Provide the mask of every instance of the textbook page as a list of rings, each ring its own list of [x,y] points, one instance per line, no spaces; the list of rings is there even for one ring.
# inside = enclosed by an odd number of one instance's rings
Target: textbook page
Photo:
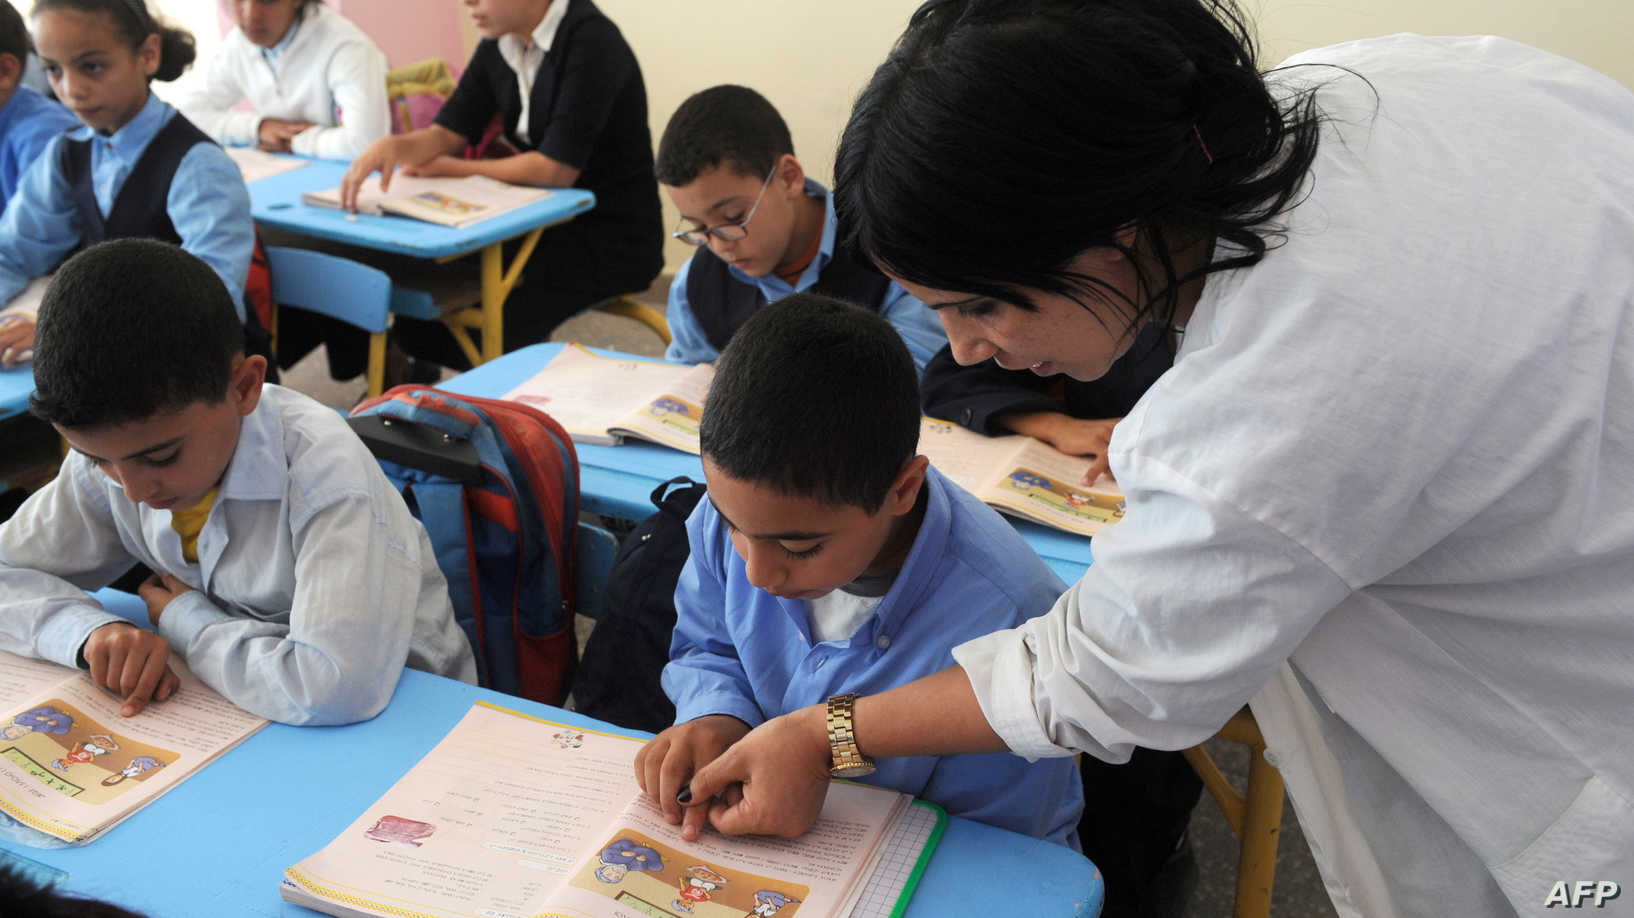
[[[388,191],[381,191],[379,174],[372,175],[365,180],[358,194],[358,212],[372,215],[395,214],[453,227],[461,227],[488,219],[550,196],[548,189],[510,184],[484,176],[475,175],[456,178],[411,176],[399,171],[393,177]],[[307,204],[337,209],[342,207],[338,188],[302,194],[302,201]]]
[[[802,839],[726,838],[709,832],[697,842],[685,842],[636,787],[632,763],[643,741],[561,725],[478,702],[442,741],[326,848],[286,870],[280,893],[288,901],[334,915],[524,918],[542,913],[598,918],[636,918],[649,915],[742,916],[781,912],[785,917],[843,915],[893,819],[910,798],[894,791],[841,783],[833,785],[817,828]]]
[[[252,147],[229,146],[224,148],[228,156],[237,165],[246,184],[259,180],[302,168],[308,165],[307,161],[291,156],[282,156]]]
[[[181,680],[178,689],[167,701],[151,703],[131,719],[117,716],[124,699],[95,686],[87,673],[0,652],[0,713],[0,808],[19,822],[68,842],[83,843],[111,827],[267,724],[267,720],[240,710],[196,678],[174,655],[169,664]]]
[[[531,378],[502,397],[530,405],[550,414],[576,442],[614,445],[625,437],[636,437],[698,455],[698,423],[713,371],[709,365],[692,366],[600,356],[577,344],[570,344]]]
[[[999,511],[1080,535],[1091,535],[1124,516],[1123,494],[1109,477],[1103,476],[1091,487],[1081,483],[1092,462],[1085,458],[1067,455],[1038,440],[1020,435],[986,436],[938,419],[922,418],[919,450],[947,477]]]

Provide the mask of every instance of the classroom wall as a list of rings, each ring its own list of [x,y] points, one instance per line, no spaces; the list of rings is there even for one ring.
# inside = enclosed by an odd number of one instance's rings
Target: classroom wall
[[[754,86],[779,107],[790,127],[796,150],[809,173],[826,184],[831,180],[833,151],[853,99],[901,31],[919,0],[713,0],[705,5],[647,0],[596,0],[624,32],[640,60],[647,85],[654,143],[673,109],[690,93],[726,81]],[[1411,31],[1433,34],[1494,33],[1521,40],[1589,64],[1634,89],[1634,57],[1626,52],[1628,36],[1634,35],[1634,2],[1623,0],[1433,0],[1240,0],[1256,23],[1267,67],[1296,51],[1353,38]],[[467,57],[479,39],[462,4],[452,0],[328,0],[377,36],[394,65],[428,56]],[[149,0],[150,7],[195,32],[203,60],[219,43],[218,0]],[[669,271],[678,267],[691,249],[671,240],[665,253]],[[195,77],[191,72],[173,85],[156,84],[161,95],[170,98]],[[34,0],[5,0],[26,14]],[[677,215],[665,200],[665,226],[673,226]]]
[[[690,93],[725,81],[751,85],[769,98],[789,123],[796,151],[809,173],[826,184],[832,180],[833,152],[853,100],[903,28],[919,0],[716,0],[702,5],[648,0],[595,0],[620,27],[641,61],[648,92],[654,144],[673,109]],[[1626,0],[1432,0],[1239,0],[1257,24],[1266,67],[1297,51],[1349,39],[1408,31],[1436,34],[1494,33],[1521,40],[1587,63],[1634,88],[1634,56],[1627,54],[1627,43],[1634,30],[1634,2]],[[667,271],[675,270],[692,249],[671,239],[666,248]],[[674,224],[677,214],[665,199],[666,229]]]

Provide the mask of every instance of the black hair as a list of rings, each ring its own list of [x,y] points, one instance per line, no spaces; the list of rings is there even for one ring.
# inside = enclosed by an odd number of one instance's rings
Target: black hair
[[[244,329],[225,285],[206,263],[176,246],[151,240],[130,238],[106,242],[81,251],[58,269],[44,295],[36,327],[32,410],[39,418],[69,428],[91,428],[140,420],[198,402],[215,403],[225,398],[235,357],[244,351]]]
[[[108,17],[116,33],[133,47],[140,45],[151,34],[159,34],[161,39],[159,68],[152,78],[162,81],[174,81],[195,61],[197,53],[194,36],[186,30],[161,23],[149,11],[144,0],[36,0],[31,10],[31,18],[51,9],[72,9],[80,12],[100,14]]]
[[[8,864],[0,864],[0,914],[8,918],[143,918],[139,914],[106,902],[72,896],[57,889],[52,883],[39,881],[18,867]]]
[[[744,86],[721,85],[696,93],[684,101],[673,114],[662,135],[654,162],[659,183],[676,188],[690,183],[703,171],[723,164],[738,174],[766,177],[783,154],[794,154],[790,132],[777,110],[762,95]]]
[[[20,63],[26,63],[28,56],[33,50],[33,45],[25,23],[20,13],[8,3],[0,3],[0,54],[10,54],[17,58]]]
[[[857,506],[872,514],[883,505],[896,478],[917,449],[920,419],[917,370],[897,330],[876,313],[812,293],[796,293],[760,309],[734,335],[718,360],[700,424],[701,453],[732,478],[764,485],[784,494],[815,499],[832,506]]]
[[[1020,288],[1111,302],[1132,315],[1129,334],[1150,321],[1171,322],[1182,284],[1207,273],[1254,264],[1281,238],[1273,219],[1298,202],[1317,146],[1320,119],[1312,90],[1274,98],[1256,68],[1253,38],[1233,0],[931,0],[914,12],[906,31],[859,96],[837,151],[834,200],[839,222],[862,250],[893,274],[927,287],[982,295],[1026,309],[1036,308]],[[1079,253],[1098,247],[1118,248],[1137,268],[1138,289],[1132,304],[1102,281],[1066,268]],[[1220,251],[1211,264],[1178,277],[1173,255],[1186,245],[1213,238]],[[1133,245],[1118,237],[1133,228]]]

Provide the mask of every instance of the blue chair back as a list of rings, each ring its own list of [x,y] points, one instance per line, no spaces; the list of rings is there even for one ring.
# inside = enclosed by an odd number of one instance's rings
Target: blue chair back
[[[386,273],[376,268],[339,256],[297,248],[269,247],[266,251],[272,283],[272,298],[276,304],[298,308],[328,316],[376,334],[385,332],[392,295],[392,281]]]

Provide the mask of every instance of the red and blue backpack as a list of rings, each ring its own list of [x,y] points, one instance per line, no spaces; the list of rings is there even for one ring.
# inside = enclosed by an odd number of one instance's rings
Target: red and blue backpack
[[[355,407],[350,422],[426,529],[448,586],[456,618],[474,649],[482,686],[558,706],[566,699],[575,665],[574,619],[576,538],[579,504],[577,455],[567,433],[549,415],[525,404],[453,394],[423,386],[403,385]]]

